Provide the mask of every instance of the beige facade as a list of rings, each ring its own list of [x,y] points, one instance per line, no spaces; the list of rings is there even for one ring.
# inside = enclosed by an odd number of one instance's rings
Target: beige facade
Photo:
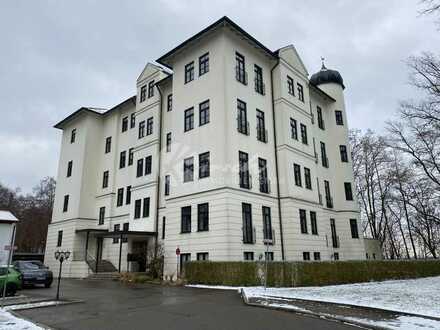
[[[149,63],[137,79],[137,95],[108,110],[82,108],[55,126],[63,130],[55,205],[52,222],[49,228],[45,262],[50,266],[56,264],[51,255],[57,249],[73,251],[73,259],[68,261],[67,274],[80,278],[95,271],[96,259],[106,260],[121,270],[143,270],[145,263],[145,250],[152,251],[156,243],[164,249],[165,275],[176,276],[177,268],[176,248],[192,260],[203,257],[213,261],[256,259],[263,257],[267,247],[262,240],[273,238],[269,248],[275,261],[312,259],[330,260],[365,259],[365,250],[359,222],[359,212],[355,195],[342,80],[334,80],[334,71],[323,68],[318,75],[319,83],[312,83],[295,47],[288,46],[274,52],[268,49],[227,18],[223,18],[158,59],[159,65]],[[185,180],[184,163],[192,158],[193,180]],[[344,182],[351,185],[353,198],[347,201]],[[340,145],[346,147],[346,161],[342,161]],[[209,176],[205,171],[207,167],[199,163],[209,158]],[[342,115],[342,125],[336,123],[336,111]],[[108,174],[108,187],[102,187],[106,170]],[[209,100],[209,119],[203,110]],[[121,153],[125,151],[125,165],[121,166]],[[110,150],[106,150],[106,139],[111,137]],[[239,108],[244,104],[246,108],[246,119]],[[67,209],[64,213],[65,196],[69,196]],[[186,227],[189,213],[191,218],[191,228]],[[117,194],[122,188],[122,206]],[[131,198],[127,198],[127,187],[131,187]],[[325,143],[325,155],[321,151],[321,142]],[[316,226],[312,224],[312,215],[316,214]],[[209,57],[209,68],[202,63]],[[293,82],[293,89],[288,87],[290,78]],[[131,149],[133,162],[128,164]],[[324,180],[329,183],[326,195]],[[327,160],[328,166],[323,166],[323,157]],[[296,137],[292,125],[296,121]],[[187,70],[193,61],[193,71]],[[71,175],[67,176],[70,161]],[[318,106],[322,114],[318,120]],[[298,171],[295,179],[294,163]],[[166,177],[169,181],[166,195]],[[74,129],[75,141],[71,142]]]

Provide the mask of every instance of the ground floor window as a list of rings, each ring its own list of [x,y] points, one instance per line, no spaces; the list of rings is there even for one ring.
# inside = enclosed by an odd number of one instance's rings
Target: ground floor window
[[[209,256],[208,252],[200,252],[202,253],[197,253],[197,260],[200,261],[207,261]]]
[[[340,253],[336,252],[334,254],[334,260],[339,260],[339,254]]]
[[[124,232],[128,232],[129,230],[129,223],[124,223],[123,226],[123,230]],[[122,243],[127,243],[128,241],[128,237],[126,236],[122,238]]]
[[[59,231],[58,232],[57,243],[57,247],[60,247],[62,245],[63,231],[61,230]]]
[[[244,252],[244,260],[247,261],[253,261],[254,259],[254,252]]]
[[[120,230],[120,224],[115,224],[114,227],[114,232],[119,232]],[[119,237],[114,237],[113,240],[113,244],[115,244],[119,243]]]
[[[314,252],[314,260],[317,261],[321,260],[320,252]]]
[[[269,261],[273,261],[274,259],[274,253],[272,252],[265,252],[265,260]]]
[[[305,261],[309,261],[310,259],[310,252],[303,252],[303,260]]]
[[[184,254],[180,254],[180,274],[182,275],[184,271],[184,264],[187,262],[191,261],[191,254],[189,253],[182,253]]]

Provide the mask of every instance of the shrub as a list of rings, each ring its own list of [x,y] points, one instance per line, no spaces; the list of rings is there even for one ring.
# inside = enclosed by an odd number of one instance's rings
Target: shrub
[[[269,262],[268,266],[267,285],[275,287],[315,286],[389,280],[394,279],[407,279],[440,275],[440,261],[432,260],[404,260],[400,261],[380,260],[376,261],[342,261],[304,262]],[[264,262],[216,262],[196,261],[185,264],[185,278],[188,283],[195,284],[243,286],[257,286],[263,284],[259,275],[259,269],[265,271]]]

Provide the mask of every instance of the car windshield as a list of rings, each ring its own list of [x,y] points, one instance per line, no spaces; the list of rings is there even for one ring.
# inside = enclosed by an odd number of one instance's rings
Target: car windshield
[[[28,270],[35,270],[42,269],[43,267],[31,262],[28,262],[24,263],[20,263],[20,268]]]

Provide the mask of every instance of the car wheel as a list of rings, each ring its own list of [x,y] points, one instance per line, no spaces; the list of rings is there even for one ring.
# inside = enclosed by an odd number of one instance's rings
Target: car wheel
[[[51,287],[51,283],[46,283],[44,284],[45,288],[50,288]]]
[[[13,283],[8,283],[6,287],[6,296],[11,297],[9,296],[14,296],[16,294],[17,290],[17,285]]]

